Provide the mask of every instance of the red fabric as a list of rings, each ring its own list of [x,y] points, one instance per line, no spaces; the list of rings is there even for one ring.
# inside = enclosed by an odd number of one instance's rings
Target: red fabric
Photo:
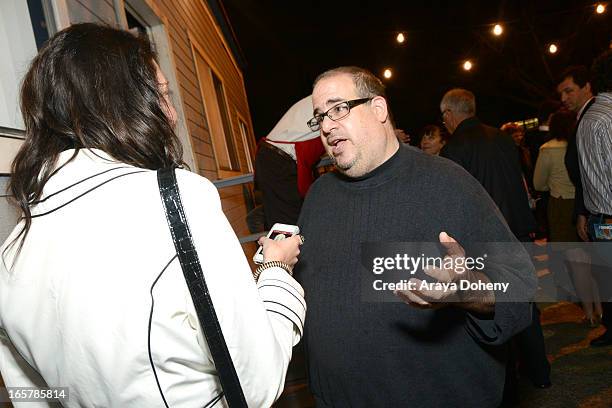
[[[314,181],[313,170],[314,165],[318,162],[321,156],[325,151],[320,138],[318,137],[306,141],[296,142],[295,145],[297,161],[298,190],[301,197],[305,197],[306,194],[310,186]]]

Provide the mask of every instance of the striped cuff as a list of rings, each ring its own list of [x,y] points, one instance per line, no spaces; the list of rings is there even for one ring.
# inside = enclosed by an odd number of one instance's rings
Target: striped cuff
[[[265,306],[267,311],[280,315],[288,319],[295,325],[302,337],[306,310],[303,288],[288,273],[281,268],[277,267],[271,267],[262,272],[257,283],[257,287],[261,298]]]

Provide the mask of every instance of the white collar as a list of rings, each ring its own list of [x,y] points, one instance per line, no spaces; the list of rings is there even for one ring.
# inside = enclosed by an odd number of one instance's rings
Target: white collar
[[[576,119],[578,120],[581,116],[585,108],[594,97],[591,97],[590,99],[586,101],[578,112],[577,115]]]

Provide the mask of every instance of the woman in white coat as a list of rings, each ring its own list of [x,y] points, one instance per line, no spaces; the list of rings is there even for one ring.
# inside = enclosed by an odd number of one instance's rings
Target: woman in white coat
[[[70,397],[62,403],[68,407],[205,407],[226,405],[221,386],[188,291],[168,227],[158,189],[156,169],[182,164],[180,144],[173,131],[176,115],[167,94],[167,82],[156,63],[150,43],[127,32],[92,24],[77,24],[58,33],[39,51],[23,81],[21,104],[27,137],[13,164],[10,192],[24,217],[0,249],[0,371],[7,387],[66,387]],[[268,407],[280,396],[293,345],[300,341],[306,308],[302,289],[288,272],[297,261],[299,237],[279,242],[264,240],[264,260],[283,265],[265,268],[256,283],[238,241],[222,211],[218,193],[208,180],[180,168],[176,173],[186,215],[217,314],[249,407]],[[42,402],[23,404],[27,407],[49,406]]]

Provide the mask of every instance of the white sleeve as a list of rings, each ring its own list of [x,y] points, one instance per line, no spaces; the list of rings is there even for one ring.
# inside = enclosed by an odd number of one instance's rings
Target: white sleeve
[[[4,330],[0,327],[0,370],[5,387],[28,387],[43,388],[47,386],[40,376],[23,358],[15,348]],[[60,405],[58,404],[54,405],[51,403],[38,401],[34,402],[12,402],[15,408],[23,407],[28,408],[47,408]]]
[[[225,339],[249,406],[256,407],[270,407],[283,391],[286,372],[292,353],[292,346],[299,342],[303,329],[306,307],[301,286],[290,276],[280,268],[272,268],[261,273],[259,285],[255,284],[250,267],[234,232],[222,211],[218,193],[212,184],[199,176],[180,171],[177,176],[185,211],[207,284]],[[197,321],[195,310],[191,309],[188,313],[198,329],[198,339],[205,353],[209,353]],[[192,308],[192,302],[186,302]]]

